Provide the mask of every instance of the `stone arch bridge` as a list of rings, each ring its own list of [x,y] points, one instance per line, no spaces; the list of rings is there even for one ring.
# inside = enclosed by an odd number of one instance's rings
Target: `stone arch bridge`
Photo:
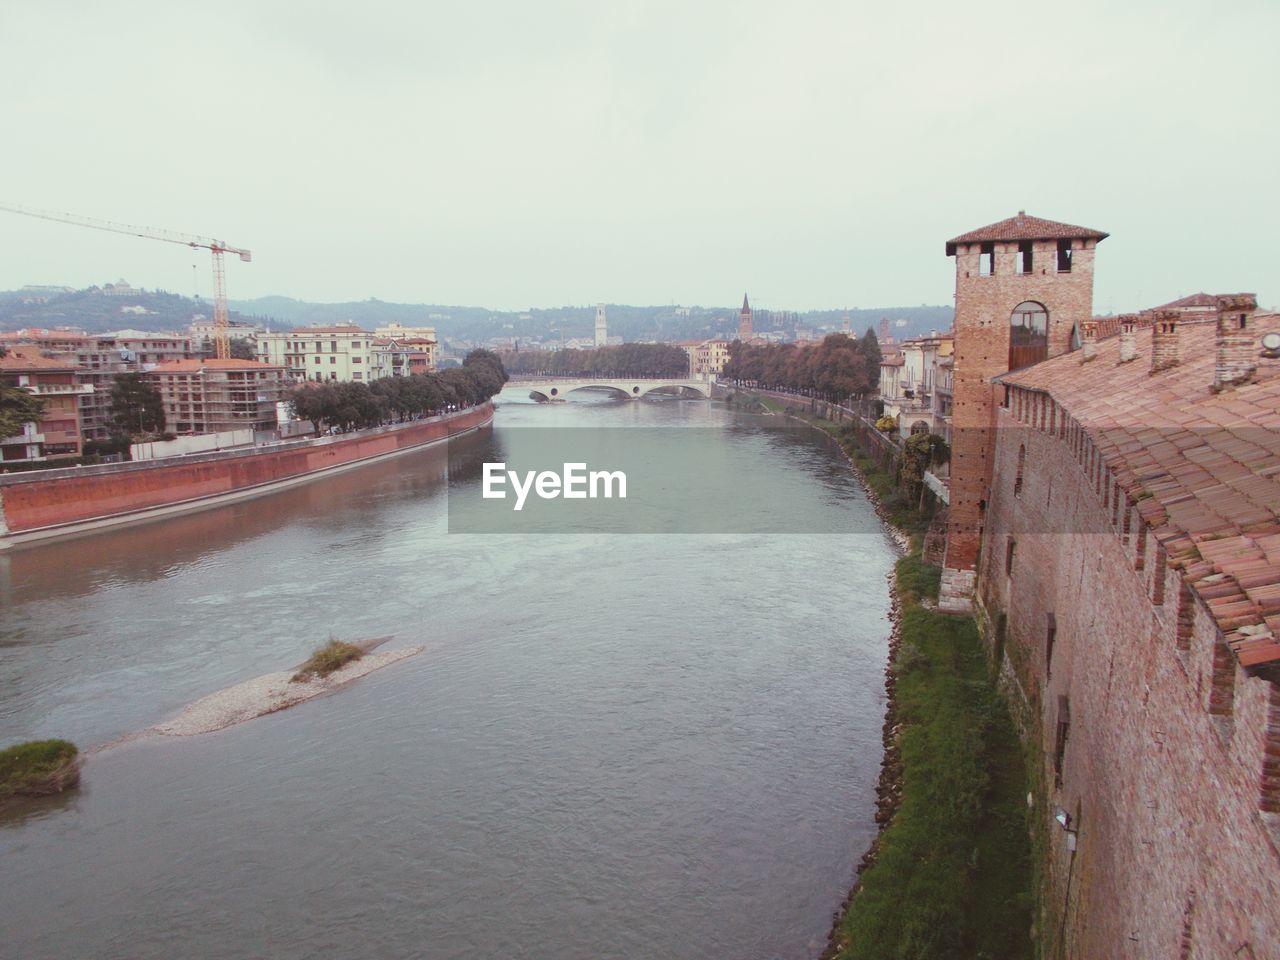
[[[702,380],[671,378],[646,378],[624,379],[609,377],[545,377],[541,378],[511,378],[505,386],[509,388],[528,389],[532,398],[542,401],[554,401],[563,400],[566,394],[577,390],[590,389],[608,391],[621,398],[640,399],[651,393],[692,397],[709,398],[711,393],[711,383]]]

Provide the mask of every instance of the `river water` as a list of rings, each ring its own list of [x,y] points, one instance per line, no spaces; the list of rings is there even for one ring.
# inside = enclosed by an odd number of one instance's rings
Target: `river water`
[[[816,956],[874,828],[892,549],[839,452],[817,432],[775,431],[777,422],[704,402],[618,402],[578,393],[567,404],[537,405],[504,391],[492,431],[254,501],[111,533],[0,553],[0,744],[59,735],[88,748],[154,724],[210,691],[298,663],[321,641],[394,635],[387,647],[425,643],[427,650],[320,699],[207,736],[127,743],[91,755],[79,790],[0,814],[0,956],[7,958],[613,958],[808,958]],[[718,533],[459,533],[447,516],[479,483],[474,464],[517,448],[544,427],[633,429],[639,459],[659,466],[676,456],[730,503],[741,528]],[[706,502],[669,497],[660,530],[697,529]]]

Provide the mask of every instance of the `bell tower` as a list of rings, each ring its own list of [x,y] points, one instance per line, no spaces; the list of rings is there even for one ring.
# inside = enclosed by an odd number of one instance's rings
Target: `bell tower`
[[[753,336],[753,313],[748,301],[748,296],[744,293],[744,300],[739,319],[738,339],[744,342],[750,341]]]
[[[1095,246],[1109,235],[1101,231],[1037,218],[1020,211],[1017,216],[959,235],[946,243],[946,255],[956,259],[955,340],[950,501],[946,550],[939,607],[958,614],[971,610],[994,450],[995,410],[1004,393],[992,378],[1072,350],[1081,342],[1085,322],[1091,320]]]

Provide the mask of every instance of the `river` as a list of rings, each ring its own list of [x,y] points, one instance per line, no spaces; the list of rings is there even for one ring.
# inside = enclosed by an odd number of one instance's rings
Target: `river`
[[[816,956],[873,832],[889,628],[887,576],[895,554],[842,455],[823,437],[709,402],[620,402],[578,393],[567,404],[535,405],[511,389],[502,394],[493,430],[246,503],[73,540],[0,552],[0,745],[58,735],[88,748],[154,724],[207,692],[300,662],[321,641],[394,635],[387,647],[424,643],[427,649],[335,694],[207,736],[134,742],[91,755],[79,790],[0,815],[0,956],[160,958],[702,958],[800,960]],[[603,428],[662,477],[694,476],[733,509],[708,527],[706,499],[666,494],[658,520],[641,475],[630,477],[639,532],[571,532],[573,507],[533,532],[462,532],[450,515],[479,485],[478,462],[518,454],[544,428]]]

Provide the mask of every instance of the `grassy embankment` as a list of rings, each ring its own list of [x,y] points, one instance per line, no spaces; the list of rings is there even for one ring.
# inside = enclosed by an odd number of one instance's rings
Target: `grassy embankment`
[[[358,646],[331,638],[328,643],[314,651],[311,656],[299,669],[291,679],[296,682],[305,682],[317,677],[325,677],[352,661],[361,658],[365,652]]]
[[[64,740],[52,739],[18,744],[0,751],[0,805],[16,796],[36,796],[60,792],[73,786],[79,781],[80,753],[74,744]]]
[[[897,562],[897,581],[900,606],[900,640],[891,667],[895,679],[893,717],[900,756],[901,799],[897,811],[881,835],[875,862],[865,871],[837,932],[841,960],[892,958],[1018,958],[1031,956],[1032,886],[1024,755],[1006,705],[996,690],[975,621],[940,614],[920,602],[936,599],[940,572],[913,553]]]
[[[929,522],[897,488],[894,476],[860,450],[844,427],[802,411],[798,416],[833,436],[846,451],[880,501],[885,518],[912,535],[913,549],[896,564],[896,586],[900,618],[898,642],[891,666],[893,694],[890,717],[899,764],[888,772],[900,790],[897,809],[878,839],[874,858],[864,872],[834,933],[834,955],[842,960],[1031,958],[1033,882],[1026,802],[1026,759],[1006,704],[997,690],[975,621],[937,613],[934,607],[942,571],[920,559],[919,537]],[[764,407],[781,412],[784,403],[761,397]]]

